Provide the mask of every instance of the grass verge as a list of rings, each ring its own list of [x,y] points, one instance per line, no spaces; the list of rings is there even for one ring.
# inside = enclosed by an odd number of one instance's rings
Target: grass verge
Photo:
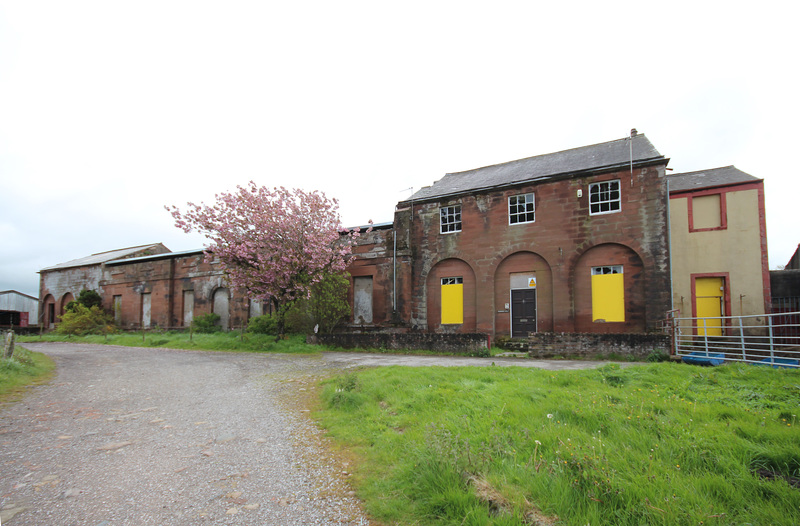
[[[134,347],[155,347],[179,349],[245,352],[272,352],[279,353],[314,354],[321,351],[318,347],[306,343],[304,335],[294,335],[276,342],[274,336],[258,334],[243,333],[232,331],[206,334],[175,331],[146,331],[146,332],[110,334],[106,336],[100,335],[70,336],[51,333],[38,336],[19,336],[17,342],[58,342],[104,344]]]
[[[321,390],[322,406],[315,414],[336,441],[360,459],[353,479],[370,515],[385,524],[484,525],[564,524],[568,525],[717,524],[800,524],[800,421],[800,372],[733,364],[711,370],[669,362],[621,369],[615,363],[594,370],[557,372],[518,368],[383,368],[364,370],[327,380]]]
[[[12,359],[0,359],[0,403],[12,400],[19,395],[24,387],[45,382],[50,378],[56,364],[48,356],[33,352],[17,345]]]

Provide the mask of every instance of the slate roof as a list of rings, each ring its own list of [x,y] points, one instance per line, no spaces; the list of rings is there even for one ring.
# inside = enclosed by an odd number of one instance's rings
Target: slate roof
[[[731,185],[742,184],[761,181],[763,180],[746,173],[732,165],[728,166],[705,170],[668,175],[670,193],[675,192]]]
[[[551,153],[466,171],[447,174],[431,186],[422,188],[405,202],[427,200],[482,190],[515,185],[528,182],[562,176],[575,176],[627,167],[633,161],[634,166],[656,163],[668,163],[667,159],[657,151],[643,133],[634,136],[608,142]]]
[[[61,269],[83,266],[101,264],[110,261],[127,257],[148,249],[159,247],[167,251],[170,251],[160,243],[125,248],[93,254],[89,256],[62,263],[49,267],[40,270],[40,272]]]
[[[193,255],[201,255],[205,253],[205,249],[192,249],[194,250],[189,250],[177,252],[169,252],[144,256],[133,257],[129,258],[118,259],[106,262],[106,266],[113,266],[136,263],[146,261],[151,261],[164,259],[177,258]]]

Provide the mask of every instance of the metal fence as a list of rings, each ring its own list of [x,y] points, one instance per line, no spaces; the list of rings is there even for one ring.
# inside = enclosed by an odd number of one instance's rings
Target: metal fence
[[[753,316],[736,316],[712,318],[673,318],[669,324],[673,334],[674,352],[685,361],[698,364],[719,365],[727,361],[734,361],[785,367],[800,367],[800,309],[790,312],[777,312],[769,315]]]

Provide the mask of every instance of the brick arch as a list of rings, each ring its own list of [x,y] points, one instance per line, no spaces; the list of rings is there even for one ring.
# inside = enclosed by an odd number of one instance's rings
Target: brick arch
[[[62,297],[59,304],[58,309],[58,315],[60,316],[64,314],[66,306],[69,302],[74,301],[74,295],[70,292],[66,292]]]
[[[466,261],[456,258],[448,258],[435,263],[428,273],[426,280],[427,318],[428,330],[440,332],[460,332],[464,333],[475,332],[477,324],[476,291],[476,282],[475,273],[471,266]],[[441,279],[445,277],[463,277],[463,309],[464,316],[463,323],[459,325],[441,325]]]
[[[505,308],[505,304],[510,302],[510,287],[511,275],[517,273],[530,273],[536,276],[537,326],[539,332],[553,331],[554,310],[553,277],[551,267],[545,258],[539,254],[531,251],[518,251],[507,255],[497,264],[494,275],[494,300],[495,310],[494,331],[496,335],[511,335],[510,313]]]
[[[571,270],[571,280],[574,296],[573,307],[576,332],[617,333],[625,333],[646,332],[645,266],[641,257],[636,251],[627,245],[616,243],[605,243],[590,247],[580,254]],[[623,270],[625,322],[596,323],[592,321],[592,300],[591,267],[622,264]]]
[[[52,294],[47,294],[44,298],[42,304],[42,310],[41,312],[43,328],[50,328],[54,327],[56,315],[56,300]]]

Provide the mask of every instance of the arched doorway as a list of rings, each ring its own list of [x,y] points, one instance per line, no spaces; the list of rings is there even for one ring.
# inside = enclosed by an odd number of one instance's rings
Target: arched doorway
[[[524,251],[511,254],[501,261],[496,270],[494,278],[495,316],[495,333],[499,335],[509,335],[513,337],[524,337],[533,332],[553,331],[553,288],[551,267],[543,257],[536,253]]]

